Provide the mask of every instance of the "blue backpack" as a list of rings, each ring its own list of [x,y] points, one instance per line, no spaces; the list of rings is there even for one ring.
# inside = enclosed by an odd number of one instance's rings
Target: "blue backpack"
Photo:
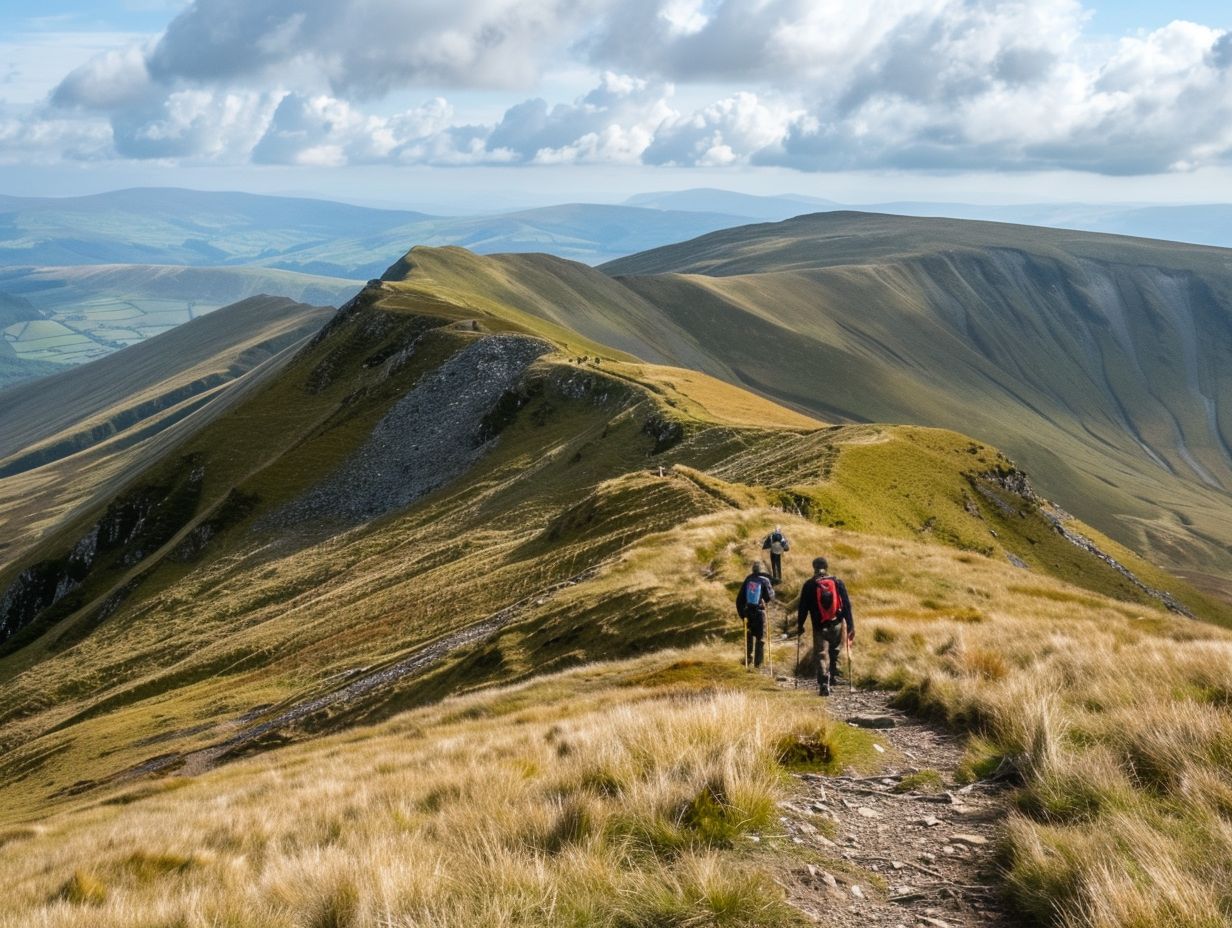
[[[758,579],[752,578],[745,583],[744,597],[746,605],[754,607],[760,606],[763,593],[763,583]]]

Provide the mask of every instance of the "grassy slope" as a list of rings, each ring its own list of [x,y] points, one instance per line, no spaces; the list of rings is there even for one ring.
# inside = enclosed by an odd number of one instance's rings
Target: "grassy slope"
[[[229,905],[278,925],[352,903],[351,924],[386,902],[408,918],[569,924],[583,915],[601,924],[683,924],[720,906],[734,924],[791,922],[780,910],[745,908],[773,891],[731,841],[759,821],[742,800],[704,814],[701,841],[678,811],[717,770],[773,798],[765,735],[733,749],[728,732],[759,707],[709,694],[696,706],[708,729],[676,700],[634,699],[627,731],[671,731],[649,758],[638,742],[610,739],[619,779],[633,758],[656,789],[590,801],[571,782],[596,783],[591,695],[606,726],[621,697],[583,685],[608,672],[587,668],[523,697],[501,693],[395,720],[388,729],[353,729],[462,692],[606,660],[735,635],[730,596],[767,525],[782,521],[800,553],[788,559],[788,589],[802,581],[806,554],[825,550],[849,579],[872,650],[863,669],[909,689],[917,701],[977,729],[987,741],[972,763],[1014,751],[1015,729],[990,708],[980,715],[978,680],[1004,680],[1006,706],[1039,662],[1119,635],[1136,656],[1154,641],[1175,661],[1161,681],[1208,714],[1223,712],[1208,662],[1228,641],[1216,628],[1168,618],[1102,563],[1078,554],[1026,502],[978,493],[976,477],[1010,467],[995,450],[947,431],[868,425],[826,427],[690,372],[638,364],[503,302],[483,285],[466,292],[440,285],[457,253],[441,253],[437,273],[376,286],[296,359],[178,447],[142,479],[152,483],[203,467],[199,522],[238,488],[256,504],[193,558],[166,558],[192,523],[140,565],[104,564],[76,597],[80,606],[0,660],[0,816],[11,823],[44,817],[42,826],[12,825],[5,838],[23,861],[21,904],[37,908],[57,893],[77,902],[47,914],[68,924],[122,924],[125,917],[221,918]],[[266,532],[257,522],[333,470],[412,383],[485,331],[524,331],[560,338],[565,349],[532,367],[516,414],[499,419],[500,440],[469,474],[407,509],[347,532]],[[190,780],[145,780],[141,765],[157,757],[167,771],[196,772],[191,753],[290,704],[334,691],[357,669],[388,666],[428,643],[518,602],[498,634],[360,702],[324,707],[268,739],[264,747],[347,728],[343,741],[324,742]],[[490,859],[511,878],[478,897],[459,882],[435,897],[382,895],[404,869],[385,870],[383,852],[408,836],[448,869],[471,873],[474,865],[446,834],[470,834],[466,808],[492,820],[486,848],[521,848]],[[1082,888],[1102,884],[1080,859],[1032,882],[1032,863],[1099,833],[1089,814],[1058,826],[1030,807],[1012,846],[1024,904],[1041,905],[1058,880]],[[457,782],[456,763],[489,769],[503,757],[527,770],[526,791],[490,792],[508,816],[484,816],[481,805],[428,798],[433,780]],[[239,813],[200,857],[175,847],[199,828],[197,789]],[[548,718],[582,733],[575,768],[544,753]],[[666,884],[661,857],[624,857],[630,834],[688,851]],[[1116,552],[1149,583],[1170,587],[1199,610],[1219,611],[1126,552]],[[1081,679],[1060,676],[1064,705],[1099,713]],[[119,610],[101,620],[92,607],[122,582],[141,579]],[[389,816],[391,797],[410,791],[422,817]],[[1105,693],[1111,721],[1133,695],[1122,689]],[[45,555],[86,527],[85,517],[44,544]],[[732,868],[754,875],[716,902],[715,887],[731,885]],[[510,736],[498,722],[530,705]],[[409,731],[425,731],[423,747],[401,748]],[[545,915],[543,894],[571,900]],[[1189,885],[1208,873],[1183,859]],[[349,771],[335,782],[322,776],[323,765]],[[1010,567],[1007,553],[1024,558],[1033,570]],[[321,816],[282,815],[309,806]],[[1088,742],[1074,738],[1075,764]]]
[[[5,831],[0,856],[12,886],[0,925],[95,926],[243,924],[252,928],[299,925],[669,925],[784,926],[804,924],[769,877],[790,859],[790,847],[773,836],[784,771],[778,759],[785,746],[803,742],[829,756],[821,770],[866,760],[869,736],[818,719],[810,700],[745,675],[712,650],[583,669],[521,686],[445,702],[354,735],[340,736],[196,778],[131,787],[106,805],[57,816],[38,827]]]
[[[1164,563],[1219,576],[1232,560],[1232,456],[1228,455],[1232,421],[1226,360],[1232,350],[1227,321],[1232,292],[1223,250],[999,224],[838,213],[723,231],[604,266],[662,312],[669,324],[701,343],[687,363],[817,414],[842,419],[916,422],[955,428],[1006,448],[1037,477],[1044,490],[1080,516]]]
[[[17,555],[24,543],[94,496],[99,487],[128,479],[173,432],[186,426],[186,416],[199,421],[211,414],[210,407],[224,409],[238,382],[268,375],[286,359],[278,356],[315,332],[334,310],[258,296],[200,318],[153,339],[91,363],[66,370],[38,382],[15,387],[0,394],[0,508],[0,533],[6,542],[0,549],[0,565]]]

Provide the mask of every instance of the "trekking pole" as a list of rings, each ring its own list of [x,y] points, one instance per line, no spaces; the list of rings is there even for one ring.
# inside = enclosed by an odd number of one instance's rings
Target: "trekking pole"
[[[749,646],[748,633],[748,622],[747,617],[743,617],[743,636],[741,644],[744,656],[744,666],[747,672],[749,665],[748,644]]]
[[[853,671],[852,648],[852,638],[849,631],[845,631],[847,649],[848,669],[849,697],[853,691]]]
[[[796,660],[793,669],[793,688],[798,688],[799,677],[798,674],[800,655],[801,642],[802,634],[797,634],[797,639]]]

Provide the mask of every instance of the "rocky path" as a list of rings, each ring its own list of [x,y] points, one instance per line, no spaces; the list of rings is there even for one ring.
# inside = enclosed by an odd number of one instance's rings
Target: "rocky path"
[[[961,740],[889,707],[890,693],[875,691],[848,691],[845,686],[828,699],[828,711],[838,720],[874,730],[876,747],[888,760],[884,772],[872,777],[797,774],[793,794],[781,805],[781,823],[793,842],[801,848],[801,862],[781,877],[791,903],[812,920],[836,928],[883,926],[893,928],[967,928],[1016,925],[998,894],[994,850],[1008,799],[1002,784],[984,782],[958,787],[953,777],[964,753]]]

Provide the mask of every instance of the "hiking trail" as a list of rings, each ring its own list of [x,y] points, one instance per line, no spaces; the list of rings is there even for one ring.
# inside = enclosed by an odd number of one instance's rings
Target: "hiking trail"
[[[884,771],[871,776],[794,774],[791,795],[780,804],[780,823],[793,844],[813,852],[778,876],[792,905],[813,921],[835,928],[882,926],[895,928],[968,928],[1017,925],[998,889],[995,853],[1008,797],[1005,782],[986,780],[959,787],[954,776],[963,756],[962,739],[891,707],[892,692],[848,689],[845,681],[822,705],[841,724],[852,724],[874,731],[876,748],[887,760]],[[791,678],[778,677],[780,685],[792,686]]]

